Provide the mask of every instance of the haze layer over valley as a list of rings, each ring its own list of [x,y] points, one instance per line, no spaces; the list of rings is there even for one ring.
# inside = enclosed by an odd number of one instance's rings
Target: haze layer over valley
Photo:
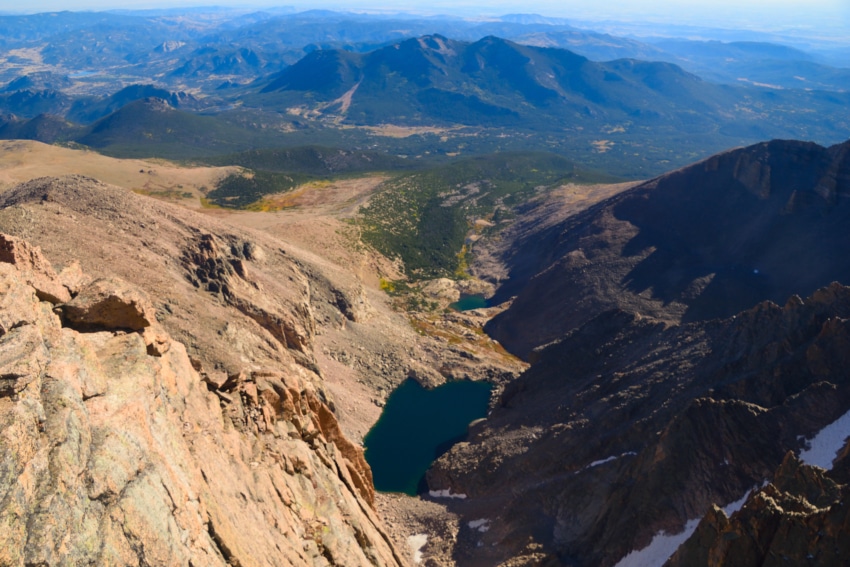
[[[590,14],[451,15],[179,7],[166,9],[0,15],[0,565],[10,565],[702,565],[843,564],[850,553],[847,511],[850,397],[850,241],[850,74],[839,20],[815,31],[765,22],[738,30],[666,16],[601,21]],[[440,398],[465,389],[475,397]]]

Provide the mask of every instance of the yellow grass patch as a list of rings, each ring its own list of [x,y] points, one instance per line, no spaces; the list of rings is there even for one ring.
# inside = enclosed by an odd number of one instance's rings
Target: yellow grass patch
[[[118,159],[105,156],[89,150],[60,147],[27,140],[0,141],[0,191],[38,177],[76,174],[83,175],[146,195],[168,199],[189,197],[195,199],[202,196],[225,176],[240,171],[238,167],[185,167],[160,159]]]
[[[39,65],[43,65],[43,59],[41,51],[41,48],[21,48],[17,49],[9,50],[5,55],[6,60],[12,57],[27,60],[32,64]]]
[[[352,211],[370,195],[379,184],[386,180],[386,176],[371,176],[334,180],[322,180],[312,181],[301,185],[287,192],[271,194],[246,208],[251,211],[264,212],[272,212],[295,208],[332,213],[342,213],[347,210]]]
[[[426,126],[414,127],[403,126],[388,124],[377,126],[365,126],[359,127],[374,135],[395,138],[406,138],[414,135],[429,134],[443,134],[458,129],[458,127],[449,128],[429,127]]]

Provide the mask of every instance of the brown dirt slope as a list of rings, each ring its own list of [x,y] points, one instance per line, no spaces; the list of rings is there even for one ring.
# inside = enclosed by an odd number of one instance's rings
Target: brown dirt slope
[[[121,159],[111,158],[87,149],[72,149],[30,140],[2,140],[0,144],[0,189],[5,189],[39,177],[77,174],[95,178],[110,184],[145,193],[167,196],[176,199],[186,192],[195,200],[203,193],[202,188],[211,189],[219,179],[240,169],[236,167],[210,167],[182,166],[163,160]]]

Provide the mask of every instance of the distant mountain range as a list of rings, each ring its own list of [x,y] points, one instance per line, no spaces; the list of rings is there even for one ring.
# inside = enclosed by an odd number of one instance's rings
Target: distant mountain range
[[[114,93],[131,76],[136,83],[154,80],[173,89],[199,88],[209,93],[225,79],[245,83],[293,63],[317,48],[365,52],[409,38],[437,34],[457,40],[474,42],[491,35],[530,45],[566,48],[598,62],[627,58],[673,62],[712,81],[735,83],[739,79],[791,88],[850,89],[847,70],[826,66],[829,61],[841,66],[840,46],[833,46],[830,59],[777,43],[728,41],[729,31],[718,35],[725,42],[667,38],[639,40],[574,27],[567,20],[533,15],[515,14],[485,21],[443,17],[428,18],[401,15],[385,16],[314,10],[291,14],[289,9],[249,13],[209,8],[205,9],[100,13],[64,12],[23,16],[0,16],[0,47],[17,52],[0,63],[0,81],[7,82],[34,72],[50,72],[70,78],[80,90],[99,95],[107,84]],[[241,50],[254,53],[239,61]],[[741,32],[740,37],[754,36]]]
[[[220,83],[215,96],[202,98],[149,85],[132,85],[106,97],[74,97],[57,90],[18,90],[0,95],[6,113],[4,135],[39,135],[42,142],[73,141],[121,155],[200,156],[263,147],[304,144],[338,145],[329,141],[331,132],[362,149],[380,149],[368,128],[381,128],[385,125],[470,130],[466,135],[448,136],[436,147],[432,138],[386,139],[380,144],[392,153],[448,153],[527,149],[568,152],[591,166],[627,177],[645,176],[723,148],[767,138],[809,138],[826,142],[842,141],[850,129],[850,93],[777,89],[712,84],[671,63],[621,59],[601,64],[565,49],[526,46],[492,36],[471,43],[431,35],[402,41],[363,54],[344,50],[316,50],[278,73],[246,85]],[[196,54],[195,66],[186,64],[171,73],[208,75],[205,65],[267,68],[271,63],[247,48],[228,53],[212,50]],[[83,127],[52,121],[53,128],[27,126],[25,120],[46,113]]]
[[[605,63],[594,62],[567,50],[525,46],[492,36],[470,44],[436,35],[407,40],[364,54],[335,50],[316,51],[271,79],[262,90],[266,96],[258,100],[245,96],[246,104],[276,105],[279,109],[302,105],[308,100],[315,100],[306,110],[345,117],[349,122],[370,124],[397,122],[412,124],[455,123],[471,125],[508,126],[547,130],[583,127],[608,122],[612,128],[666,127],[686,133],[720,129],[744,131],[756,124],[769,130],[760,110],[769,99],[772,108],[813,105],[832,115],[841,114],[849,97],[840,94],[841,103],[835,106],[812,95],[730,87],[708,83],[672,64],[621,59]],[[789,115],[779,109],[772,122],[777,126],[788,123]],[[832,120],[815,125],[808,115],[806,125],[831,129],[836,125]],[[784,135],[777,129],[765,136]]]
[[[566,21],[519,13],[481,22],[447,17],[380,16],[323,11],[239,13],[221,9],[184,12],[61,13],[0,17],[0,46],[9,54],[0,60],[0,135],[36,137],[42,141],[83,143],[115,155],[196,157],[261,148],[304,145],[341,146],[425,159],[504,151],[553,151],[618,176],[645,178],[721,150],[771,138],[809,139],[826,145],[844,140],[850,131],[850,70],[826,66],[818,56],[791,46],[759,42],[732,42],[654,39],[652,43],[577,28]],[[179,133],[157,112],[151,121],[145,104],[127,105],[153,98],[167,101],[173,122],[189,130]],[[387,136],[386,125],[405,129]]]

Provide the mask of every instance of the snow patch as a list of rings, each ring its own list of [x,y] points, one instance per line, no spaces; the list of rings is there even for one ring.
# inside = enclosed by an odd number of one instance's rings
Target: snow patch
[[[682,533],[671,535],[663,531],[655,535],[649,546],[640,550],[634,550],[620,560],[614,567],[661,567],[693,533],[696,529],[701,519],[697,518],[688,521]],[[728,517],[741,509],[749,496],[760,488],[757,484],[741,498],[726,505],[722,508]],[[766,480],[762,487],[766,485]]]
[[[422,550],[427,543],[428,537],[426,534],[415,534],[417,535],[412,535],[407,538],[407,542],[413,554],[413,559],[415,564],[420,564],[423,558]]]
[[[462,494],[452,494],[450,489],[445,489],[441,490],[433,490],[429,491],[429,495],[433,498],[441,498],[462,499],[466,499],[468,495]]]
[[[799,457],[806,464],[823,468],[827,470],[832,470],[832,462],[836,455],[842,448],[847,438],[850,434],[850,410],[834,422],[828,425],[819,432],[807,443],[808,447],[800,453]]]
[[[640,550],[632,551],[618,562],[615,567],[661,567],[678,548],[682,544],[691,536],[698,526],[700,519],[694,519],[687,522],[682,533],[670,535],[663,531],[655,535],[650,545]]]
[[[727,516],[730,516],[734,513],[741,509],[744,504],[750,495],[758,490],[759,486],[757,485],[752,489],[744,494],[740,499],[730,503],[723,507],[723,509]]]
[[[491,520],[487,519],[481,519],[468,522],[469,529],[477,530],[482,533],[487,532],[490,528],[489,524]]]
[[[611,461],[615,460],[619,458],[619,456],[610,456],[610,457],[600,460],[594,461],[585,467],[585,469],[592,468]]]
[[[584,471],[601,465],[624,457],[629,456],[634,456],[638,453],[629,451],[620,455],[610,456],[604,459],[599,460],[591,462],[590,464],[579,470],[573,474],[578,474]]]

